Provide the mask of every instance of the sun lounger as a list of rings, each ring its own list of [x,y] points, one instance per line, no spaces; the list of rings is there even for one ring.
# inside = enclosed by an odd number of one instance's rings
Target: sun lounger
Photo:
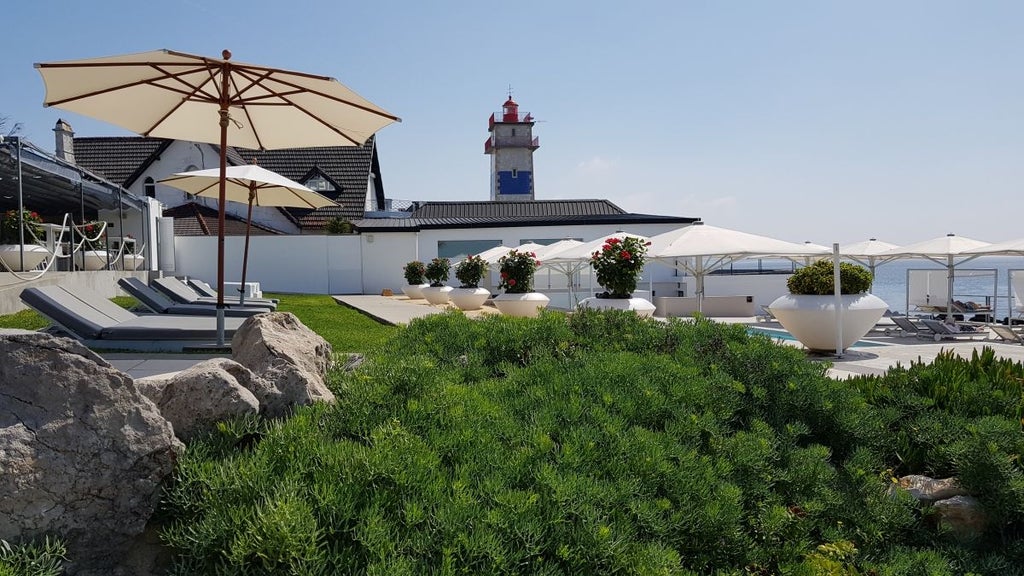
[[[47,318],[64,332],[92,348],[158,351],[180,351],[186,348],[214,347],[217,337],[216,318],[211,316],[151,315],[139,316],[86,289],[79,288],[72,291],[59,286],[38,286],[24,289],[20,295],[21,300]],[[242,318],[225,318],[225,336],[229,340],[245,320]]]
[[[934,333],[933,338],[936,342],[945,339],[962,339],[966,338],[973,339],[979,336],[986,339],[988,335],[986,330],[973,326],[965,324],[949,324],[943,321],[931,319],[923,319],[920,321]]]
[[[900,335],[930,336],[934,333],[927,327],[916,323],[907,316],[893,316],[889,318],[900,331]]]
[[[762,314],[757,317],[758,321],[771,322],[777,322],[776,318],[767,305],[761,305]]]
[[[183,304],[177,303],[144,283],[140,279],[133,277],[124,277],[118,280],[118,285],[152,312],[159,314],[169,314],[203,316],[216,316],[216,304]],[[225,317],[248,317],[256,314],[271,311],[265,307],[235,307],[225,307]]]
[[[153,287],[163,292],[173,300],[186,304],[201,302],[217,302],[217,292],[207,283],[200,280],[189,279],[187,284],[171,276],[160,278],[153,281]],[[278,301],[274,298],[246,298],[244,304],[248,306],[264,306],[274,308],[278,307]],[[224,295],[224,303],[238,304],[238,296],[228,296]]]
[[[1009,326],[994,324],[987,327],[1000,339],[1013,343],[1024,344],[1024,335],[1014,330]]]

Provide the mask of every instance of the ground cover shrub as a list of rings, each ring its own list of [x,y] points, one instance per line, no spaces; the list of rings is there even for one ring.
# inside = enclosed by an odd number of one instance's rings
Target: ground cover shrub
[[[858,378],[850,381],[884,417],[889,442],[880,446],[886,463],[897,475],[922,474],[938,477],[957,476],[964,487],[981,500],[992,523],[990,540],[1000,542],[1017,541],[1024,535],[1024,463],[1020,460],[1024,450],[1024,364],[997,357],[990,347],[967,358],[961,358],[948,351],[941,354],[930,364],[913,363],[908,367],[897,367],[884,376]]]
[[[259,574],[398,573],[539,574],[814,574],[964,573],[1013,564],[1020,546],[964,548],[947,544],[908,497],[888,494],[891,449],[885,445],[899,420],[890,407],[872,404],[862,385],[826,379],[822,364],[808,362],[798,351],[733,327],[706,321],[661,323],[627,314],[592,311],[573,315],[545,313],[536,319],[496,317],[475,321],[453,312],[415,321],[367,358],[360,370],[332,378],[338,405],[306,407],[284,422],[227,424],[189,447],[167,496],[165,540],[180,552],[176,573]]]
[[[40,541],[17,544],[12,544],[0,538],[0,576],[58,576],[63,573],[63,567],[66,551],[65,545],[59,540],[46,537]]]

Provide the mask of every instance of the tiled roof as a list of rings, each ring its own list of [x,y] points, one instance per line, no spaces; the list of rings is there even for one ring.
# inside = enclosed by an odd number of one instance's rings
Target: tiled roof
[[[213,209],[195,202],[190,202],[163,211],[163,217],[174,217],[175,236],[204,236],[217,234],[218,212]],[[246,232],[246,221],[226,213],[225,218],[225,236],[244,236]],[[278,233],[253,222],[249,235],[272,235]]]
[[[300,183],[316,169],[329,179],[342,187],[341,192],[323,192],[324,195],[339,203],[339,207],[328,207],[315,210],[289,210],[299,221],[303,229],[321,228],[331,219],[338,216],[350,220],[363,218],[369,176],[374,163],[374,140],[372,136],[362,147],[348,146],[301,148],[259,151],[239,149],[238,153],[249,163],[255,158],[259,165]]]
[[[539,216],[518,217],[512,216],[482,217],[452,217],[392,219],[382,218],[364,219],[353,221],[354,227],[360,232],[414,231],[429,229],[447,229],[499,227],[550,226],[564,225],[617,224],[627,225],[634,224],[665,223],[682,225],[694,222],[699,218],[623,213],[615,214],[554,214]]]
[[[241,165],[255,161],[263,167],[299,182],[318,171],[339,186],[341,190],[324,194],[341,205],[314,210],[287,209],[288,214],[305,230],[322,229],[330,219],[340,217],[350,220],[363,218],[370,171],[378,175],[377,192],[382,196],[383,190],[376,158],[374,136],[362,146],[344,146],[301,148],[262,151],[228,147],[227,156],[230,165]],[[140,137],[76,137],[74,141],[76,158],[78,164],[126,187],[130,185],[150,163],[152,158],[173,141],[163,139]]]
[[[74,142],[75,163],[80,166],[101,175],[111,181],[124,187],[128,187],[140,168],[148,164],[151,157],[167,146],[172,141],[158,138],[130,137],[75,137]]]
[[[515,202],[475,201],[453,202],[428,202],[421,205],[412,213],[411,217],[427,219],[444,218],[521,218],[614,215],[627,214],[622,209],[607,200],[585,200],[540,200]]]

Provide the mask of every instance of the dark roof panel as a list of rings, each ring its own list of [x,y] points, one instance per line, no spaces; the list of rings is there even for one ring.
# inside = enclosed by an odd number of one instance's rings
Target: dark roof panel
[[[434,218],[516,218],[612,215],[622,215],[627,213],[608,200],[537,200],[517,202],[474,201],[468,202],[428,202],[421,205],[413,212],[412,217],[429,219]]]
[[[148,164],[152,156],[159,150],[167,146],[170,141],[158,138],[132,137],[75,137],[74,142],[75,164],[99,174],[117,184],[127,188],[137,171],[143,166]]]
[[[356,220],[352,223],[358,232],[413,231],[431,229],[444,229],[540,226],[610,224],[618,225],[662,223],[684,225],[694,223],[698,218],[623,213],[617,214],[574,215],[552,215],[529,217],[482,217],[478,218],[466,217],[413,218],[397,219],[380,218]]]

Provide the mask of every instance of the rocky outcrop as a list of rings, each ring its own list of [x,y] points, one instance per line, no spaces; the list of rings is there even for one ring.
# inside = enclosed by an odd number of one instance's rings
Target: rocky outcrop
[[[232,338],[232,359],[246,367],[256,374],[265,385],[252,390],[260,404],[261,414],[268,417],[279,417],[287,415],[295,405],[307,405],[317,401],[334,402],[335,398],[326,385],[326,374],[331,365],[332,353],[330,344],[320,336],[302,324],[293,314],[285,312],[274,312],[252,316],[247,319]]]
[[[173,471],[175,452],[183,448],[154,404],[140,392],[131,379],[73,340],[38,334],[0,334],[0,454],[0,537],[14,542],[55,534],[67,542],[70,572],[100,571],[113,566],[124,556],[129,542],[143,531],[158,502],[161,484]]]
[[[248,414],[259,414],[260,404],[252,391],[267,387],[250,370],[238,363],[226,358],[213,358],[199,363],[167,379],[140,379],[137,383],[141,391],[156,404],[164,418],[170,421],[178,438],[186,442],[198,435],[211,430],[215,423]]]
[[[931,505],[935,513],[935,519],[942,525],[958,540],[965,542],[973,541],[981,536],[987,526],[987,518],[979,501],[962,488],[956,478],[936,479],[921,475],[909,475],[898,479],[895,485],[904,490],[921,504]]]

